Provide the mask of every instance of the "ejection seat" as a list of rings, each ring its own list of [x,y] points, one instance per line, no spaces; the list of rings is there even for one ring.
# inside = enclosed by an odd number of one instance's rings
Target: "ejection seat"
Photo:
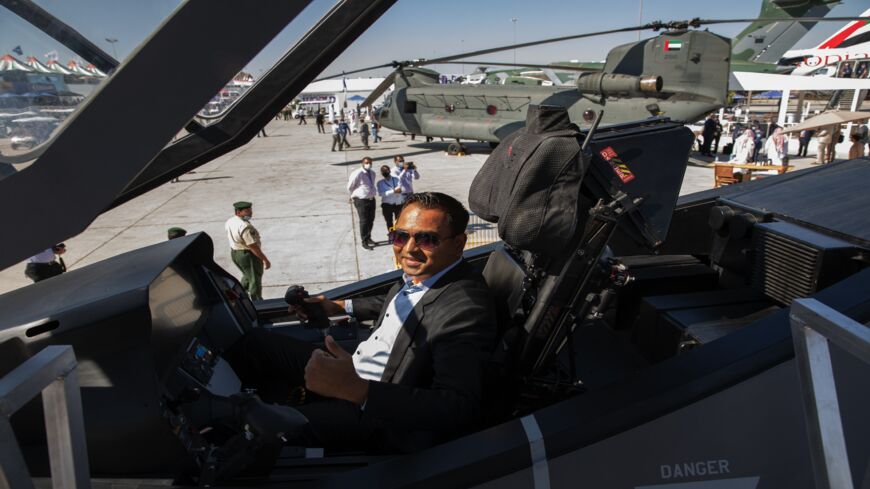
[[[624,233],[643,248],[654,251],[665,239],[682,181],[691,142],[691,133],[682,126],[662,119],[614,126],[596,131],[584,146],[590,163],[579,190],[587,204],[578,227],[578,234],[560,256],[544,256],[501,243],[489,256],[483,274],[495,300],[500,339],[492,360],[493,386],[487,394],[487,410],[492,421],[497,421],[524,409],[517,402],[520,395],[544,391],[557,396],[575,388],[572,383],[543,374],[551,372],[557,356],[564,347],[571,348],[573,330],[591,318],[599,317],[617,288],[625,282],[624,269],[611,255],[607,245],[615,232]]]

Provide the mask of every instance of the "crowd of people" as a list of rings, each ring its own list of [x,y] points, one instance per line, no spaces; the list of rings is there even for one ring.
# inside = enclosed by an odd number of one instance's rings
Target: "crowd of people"
[[[732,124],[732,141],[723,147],[723,153],[728,156],[728,162],[732,164],[755,164],[773,166],[787,166],[789,159],[789,136],[778,124],[769,124],[765,131],[763,124],[756,121],[748,125]],[[821,165],[833,161],[836,155],[836,145],[844,140],[841,123],[812,129],[803,130],[798,133],[798,147],[793,156],[806,157],[810,141],[815,137],[817,142],[816,161],[812,164]],[[701,132],[700,153],[705,156],[714,156],[718,151],[720,139],[724,131],[717,115],[711,115],[705,121]],[[865,155],[864,146],[870,146],[870,138],[867,125],[859,122],[849,136],[851,143],[848,158],[852,159]],[[775,170],[765,171],[754,171],[753,175],[776,174]]]
[[[332,138],[331,151],[341,151],[352,146],[349,138],[356,134],[360,139],[359,145],[364,149],[370,149],[370,143],[377,143],[383,140],[379,134],[380,126],[374,119],[367,108],[346,108],[337,113],[329,112],[322,108],[311,109],[299,106],[294,110],[288,106],[277,115],[276,119],[290,120],[291,116],[297,120],[297,125],[308,125],[307,117],[314,117],[318,133],[331,134]],[[326,127],[327,121],[332,126],[328,132]]]
[[[347,111],[332,123],[332,144],[331,151],[336,151],[336,146],[340,152],[346,148],[352,147],[347,138],[354,134],[358,134],[360,138],[360,143],[363,149],[368,150],[370,146],[369,142],[378,143],[383,139],[379,136],[380,125],[373,118],[366,116],[368,115],[359,108]],[[320,117],[325,116],[321,112]],[[320,125],[323,123],[318,123],[320,132]]]
[[[386,165],[380,167],[381,180],[376,182],[376,175],[372,167],[373,159],[367,156],[362,159],[361,166],[350,174],[347,185],[347,191],[351,194],[351,199],[358,215],[361,243],[362,247],[368,250],[372,250],[378,245],[371,237],[375,215],[376,201],[376,196],[380,196],[382,213],[387,227],[387,243],[392,243],[394,238],[394,221],[398,219],[399,212],[409,196],[413,193],[413,181],[420,179],[420,174],[413,162],[405,162],[403,155],[396,155],[393,160],[393,167]]]
[[[402,155],[395,155],[392,167],[386,165],[380,166],[380,181],[372,167],[373,159],[367,156],[362,159],[361,166],[350,174],[346,187],[358,217],[361,244],[366,250],[372,250],[380,244],[393,244],[396,239],[396,224],[404,206],[414,193],[413,182],[421,177],[414,162],[406,162]],[[232,261],[242,273],[241,285],[253,300],[262,300],[262,278],[264,271],[270,268],[271,264],[262,247],[260,234],[251,222],[253,215],[253,203],[246,201],[240,201],[233,204],[234,214],[226,221],[225,226]],[[377,196],[381,198],[381,209],[386,225],[386,242],[376,243],[372,238]],[[186,235],[186,230],[176,227],[168,229],[167,236],[169,240]]]

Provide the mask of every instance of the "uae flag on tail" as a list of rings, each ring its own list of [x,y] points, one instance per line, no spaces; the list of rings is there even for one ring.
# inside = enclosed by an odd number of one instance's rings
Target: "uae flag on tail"
[[[681,50],[683,45],[682,41],[676,40],[666,40],[664,46],[664,51],[672,51]]]

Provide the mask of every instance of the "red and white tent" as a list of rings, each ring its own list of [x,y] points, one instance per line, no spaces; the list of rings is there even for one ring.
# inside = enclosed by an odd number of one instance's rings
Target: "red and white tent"
[[[73,73],[67,69],[61,64],[55,60],[47,61],[47,66],[52,72],[59,73],[65,75],[72,75]]]
[[[54,73],[49,67],[43,64],[36,58],[30,55],[27,59],[27,65],[34,71],[42,73]]]
[[[0,71],[13,71],[13,70],[29,72],[34,70],[28,66],[7,53],[0,60]]]
[[[70,60],[67,65],[67,69],[75,75],[90,77],[95,76],[82,67],[77,64],[75,60]]]
[[[107,74],[98,69],[95,65],[91,64],[87,64],[89,65],[85,66],[85,70],[89,72],[93,76],[99,78],[106,78]]]

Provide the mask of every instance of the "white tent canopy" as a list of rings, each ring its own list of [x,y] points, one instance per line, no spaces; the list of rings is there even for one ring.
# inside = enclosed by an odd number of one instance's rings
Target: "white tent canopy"
[[[52,60],[47,63],[47,67],[53,72],[58,73],[65,75],[70,75],[74,74],[63,66],[63,65],[56,61]]]
[[[339,93],[344,91],[349,92],[370,92],[376,88],[384,79],[383,77],[376,77],[374,78],[351,78],[347,79],[343,82],[341,78],[331,79],[312,82],[300,94],[319,93]]]
[[[42,73],[54,73],[49,67],[43,64],[35,57],[29,56],[27,59],[27,65],[34,71]]]
[[[863,120],[870,119],[870,112],[833,111],[828,111],[808,119],[801,123],[788,128],[785,132],[796,132],[808,129],[815,129],[821,127]]]
[[[84,69],[89,72],[93,76],[99,78],[106,78],[107,74],[98,69],[95,65],[91,64],[88,64]]]
[[[6,53],[0,60],[0,71],[11,71],[15,70],[28,72],[32,72],[33,69],[12,56]]]
[[[67,69],[73,74],[83,76],[91,77],[96,76],[79,65],[76,61],[72,60],[67,64]]]

